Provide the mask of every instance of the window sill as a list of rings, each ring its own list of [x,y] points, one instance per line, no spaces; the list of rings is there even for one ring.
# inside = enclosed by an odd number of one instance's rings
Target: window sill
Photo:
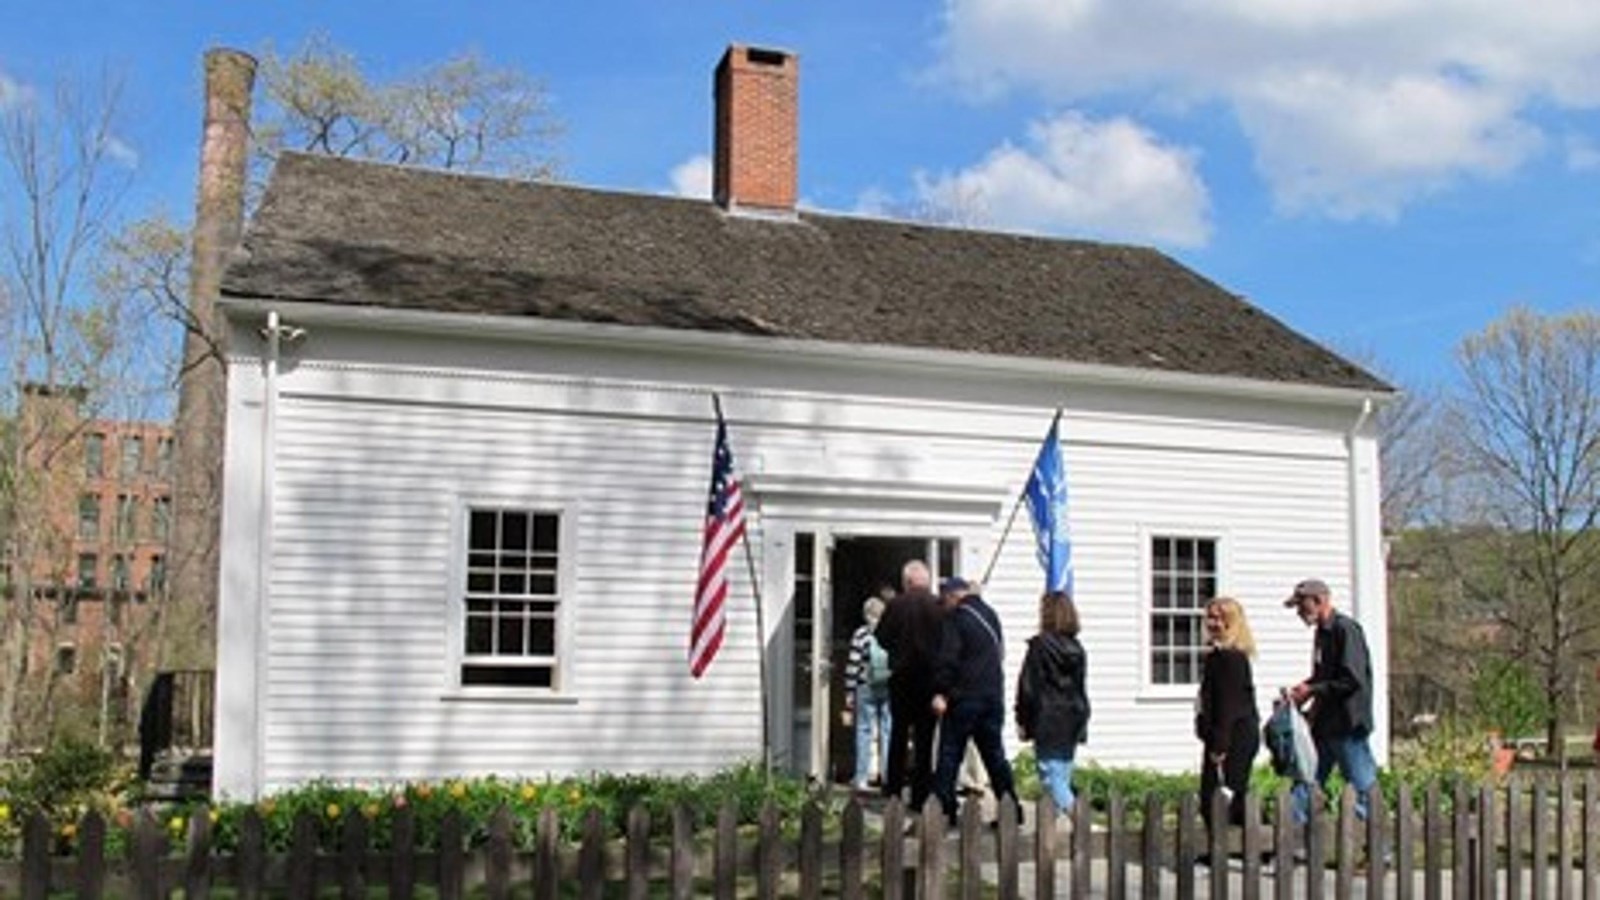
[[[475,702],[504,703],[544,706],[576,706],[579,701],[576,696],[554,693],[540,689],[484,687],[450,689],[440,695],[439,701],[449,703],[470,703]]]

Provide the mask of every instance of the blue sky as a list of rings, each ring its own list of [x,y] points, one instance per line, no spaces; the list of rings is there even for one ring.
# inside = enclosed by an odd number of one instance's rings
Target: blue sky
[[[809,207],[862,214],[945,201],[988,227],[1155,245],[1321,342],[1373,361],[1407,387],[1449,380],[1455,343],[1519,303],[1549,312],[1599,306],[1600,289],[1600,3],[1590,0],[955,0],[939,2],[808,0],[466,3],[422,2],[89,2],[13,3],[0,26],[0,106],[68,77],[108,70],[125,78],[126,136],[138,183],[123,212],[190,214],[199,130],[200,56],[211,45],[292,50],[318,32],[353,54],[374,77],[400,76],[469,49],[542,78],[566,131],[559,146],[564,181],[648,193],[701,191],[711,141],[711,71],[729,41],[779,47],[801,55],[800,194]]]

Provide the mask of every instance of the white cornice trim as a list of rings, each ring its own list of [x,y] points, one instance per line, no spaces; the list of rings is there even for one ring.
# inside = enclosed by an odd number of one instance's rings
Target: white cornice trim
[[[274,310],[286,321],[302,326],[331,325],[393,332],[661,350],[738,358],[770,359],[773,352],[825,362],[844,362],[900,370],[950,372],[957,370],[975,375],[1056,380],[1075,384],[1237,397],[1358,408],[1366,401],[1382,405],[1395,398],[1395,392],[1268,381],[1234,376],[1216,376],[931,348],[869,343],[864,344],[666,328],[470,313],[411,310],[329,303],[224,296],[217,306],[229,318],[240,319]]]

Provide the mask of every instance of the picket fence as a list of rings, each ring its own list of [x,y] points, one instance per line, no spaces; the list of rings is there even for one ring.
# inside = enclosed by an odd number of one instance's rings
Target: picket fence
[[[236,849],[216,853],[207,815],[193,815],[183,846],[173,848],[153,815],[140,814],[125,854],[108,859],[105,821],[92,814],[79,823],[71,855],[55,855],[51,825],[38,816],[25,821],[21,859],[0,862],[0,896],[39,900],[65,892],[87,898],[112,897],[282,897],[577,897],[857,898],[1196,897],[1288,900],[1292,897],[1507,898],[1600,900],[1600,795],[1591,774],[1480,785],[1430,786],[1418,796],[1403,786],[1393,807],[1374,801],[1372,817],[1359,821],[1348,790],[1333,813],[1298,827],[1285,815],[1264,823],[1258,797],[1248,797],[1245,826],[1206,836],[1192,796],[1171,807],[1152,795],[1134,804],[1116,794],[1098,811],[1080,802],[1068,822],[1057,823],[1047,800],[1028,810],[1028,827],[1019,827],[1015,808],[1006,803],[994,827],[969,803],[955,832],[917,824],[942,821],[933,807],[910,822],[900,804],[848,801],[836,817],[809,806],[797,822],[783,822],[769,803],[753,825],[740,825],[732,806],[720,810],[714,827],[697,832],[686,809],[677,808],[668,823],[654,823],[642,807],[629,813],[624,837],[611,836],[599,810],[590,810],[577,840],[563,839],[555,811],[545,809],[536,821],[519,823],[503,808],[491,818],[486,835],[472,840],[456,813],[445,818],[426,852],[417,848],[417,826],[408,809],[397,812],[387,848],[373,848],[366,818],[355,812],[341,820],[336,850],[318,847],[318,823],[308,812],[295,820],[287,850],[269,851],[262,821],[252,813],[243,817]],[[1194,862],[1200,852],[1229,863],[1207,866]],[[1289,809],[1285,791],[1275,798],[1277,810]]]

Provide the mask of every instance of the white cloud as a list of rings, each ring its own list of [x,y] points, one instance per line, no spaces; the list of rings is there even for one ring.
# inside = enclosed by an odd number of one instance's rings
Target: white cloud
[[[1027,88],[1059,101],[1109,95],[1179,109],[1196,102],[1219,101],[1234,111],[1255,152],[1258,167],[1283,209],[1343,216],[1393,217],[1410,201],[1467,177],[1493,176],[1516,168],[1541,146],[1541,135],[1528,114],[1600,107],[1600,2],[1582,0],[1308,0],[945,0],[941,75],[980,95]]]
[[[1564,142],[1566,162],[1569,169],[1582,172],[1593,171],[1600,168],[1600,146],[1590,139],[1581,135],[1569,135]]]
[[[107,157],[129,169],[138,168],[139,158],[138,151],[126,142],[118,138],[112,137],[107,139],[106,148]]]
[[[1210,238],[1209,196],[1198,174],[1194,151],[1162,144],[1158,138],[1126,117],[1099,121],[1071,112],[1030,125],[1027,148],[1006,144],[991,151],[982,161],[959,172],[917,176],[922,202],[954,219],[1031,232],[1087,234],[1116,239],[1188,246],[1202,245]]]
[[[4,72],[0,72],[0,111],[12,108],[32,100],[34,93],[32,89],[8,76]]]
[[[709,156],[701,154],[691,157],[673,168],[670,173],[670,179],[675,193],[680,196],[701,199],[709,199],[712,195],[712,162]]]

